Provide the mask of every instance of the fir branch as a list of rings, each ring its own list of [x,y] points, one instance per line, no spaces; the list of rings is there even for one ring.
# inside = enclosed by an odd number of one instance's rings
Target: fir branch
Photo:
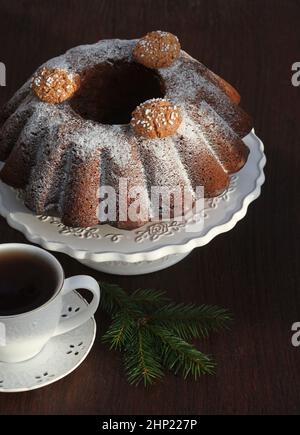
[[[151,327],[151,331],[162,341],[161,353],[162,361],[164,366],[171,370],[177,375],[181,371],[185,379],[189,374],[193,376],[196,381],[200,375],[213,374],[215,371],[216,364],[211,358],[198,350],[193,346],[170,332],[160,327]]]
[[[129,383],[132,384],[137,385],[141,382],[143,382],[145,386],[151,385],[155,381],[159,379],[164,375],[159,356],[154,351],[155,347],[150,332],[144,327],[139,327],[135,332],[132,338],[131,345],[125,350],[124,357],[125,369]]]
[[[149,289],[139,289],[135,291],[130,295],[130,297],[131,301],[138,305],[142,306],[148,310],[152,308],[157,308],[171,301],[170,300],[166,295],[165,292]]]
[[[127,312],[127,314],[134,318],[139,317],[142,313],[139,307],[121,287],[115,284],[103,283],[99,283],[102,293],[100,301],[100,307],[109,314],[113,315],[120,310]]]
[[[110,349],[116,349],[124,352],[124,363],[128,381],[132,384],[143,382],[146,387],[163,376],[163,368],[169,369],[177,373],[181,372],[185,378],[191,374],[196,380],[200,375],[214,373],[215,363],[210,356],[205,355],[187,341],[194,338],[206,337],[210,331],[214,331],[227,327],[231,320],[231,316],[228,311],[218,307],[205,305],[197,306],[190,304],[177,304],[170,302],[163,292],[152,290],[138,290],[128,295],[119,285],[100,283],[102,291],[101,308],[112,316],[112,321],[102,340],[110,345]]]
[[[126,292],[122,288],[117,285],[103,282],[99,282],[101,290],[100,308],[109,314],[111,314],[122,308],[127,302],[128,296]]]
[[[171,303],[162,307],[152,314],[149,322],[158,325],[160,325],[168,329],[172,329],[178,336],[185,340],[189,340],[193,338],[204,338],[208,336],[209,332],[216,331],[226,328],[228,328],[228,324],[232,321],[232,316],[228,311],[220,307],[207,305],[196,306],[192,304],[177,304]]]
[[[102,338],[102,342],[110,344],[110,349],[122,350],[122,348],[125,344],[130,342],[135,328],[135,321],[129,316],[127,311],[122,310],[112,316],[112,322],[109,328],[106,332]]]

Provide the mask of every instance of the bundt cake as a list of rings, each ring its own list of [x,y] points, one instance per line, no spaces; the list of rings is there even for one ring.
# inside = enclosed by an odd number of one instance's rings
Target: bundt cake
[[[197,185],[204,186],[205,198],[220,195],[228,187],[230,174],[240,170],[246,162],[249,151],[241,139],[252,130],[252,120],[239,106],[240,96],[234,88],[199,62],[180,49],[180,44],[176,36],[160,31],[150,33],[138,40],[103,40],[95,44],[76,47],[64,54],[45,63],[24,85],[3,108],[0,117],[0,160],[5,162],[0,174],[1,180],[11,186],[23,189],[26,207],[38,214],[57,214],[65,225],[79,227],[92,226],[105,221],[99,210],[99,188],[104,185],[113,187],[118,195],[120,178],[127,179],[128,189],[141,185],[145,190],[144,200],[151,210],[150,186],[183,187],[194,194]],[[128,218],[119,219],[117,201],[116,222],[110,222],[120,228],[133,229],[145,223],[143,216],[135,221]],[[128,207],[134,200],[127,196]]]

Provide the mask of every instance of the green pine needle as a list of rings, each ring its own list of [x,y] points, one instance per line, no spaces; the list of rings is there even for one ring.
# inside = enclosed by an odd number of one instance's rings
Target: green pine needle
[[[167,330],[163,329],[160,327],[154,327],[150,330],[162,341],[162,352],[161,350],[163,365],[177,374],[181,371],[185,379],[189,375],[193,376],[195,380],[201,375],[208,374],[213,374],[216,366],[215,362],[208,356],[199,351],[192,345],[183,340]]]
[[[128,295],[124,290],[117,285],[104,283],[100,283],[102,294],[100,307],[111,316],[113,321],[102,338],[103,342],[108,343],[111,349],[115,349],[123,352],[125,370],[129,383],[136,385],[142,382],[146,386],[152,385],[156,381],[162,378],[164,374],[164,369],[171,370],[176,374],[181,373],[184,378],[191,376],[196,380],[201,375],[214,373],[216,365],[210,356],[205,355],[188,342],[193,339],[207,337],[210,332],[227,328],[233,319],[228,311],[220,307],[204,305],[198,306],[191,304],[175,304],[161,291],[139,289]]]
[[[163,305],[171,301],[166,297],[165,292],[155,290],[143,289],[139,289],[135,291],[130,295],[130,297],[131,301],[147,309],[158,308]]]
[[[124,357],[125,369],[129,383],[137,386],[141,381],[146,386],[152,385],[154,381],[160,379],[163,375],[163,369],[161,364],[159,355],[154,351],[155,345],[149,331],[144,327],[139,327],[132,336],[132,340],[130,346],[125,350]]]
[[[194,338],[204,338],[208,336],[210,332],[228,328],[229,323],[233,320],[228,311],[222,308],[215,306],[202,305],[200,306],[171,303],[162,307],[151,316],[151,321],[164,327],[172,329],[177,335],[185,340],[190,340]]]
[[[105,283],[99,283],[102,293],[100,301],[100,306],[103,310],[109,314],[113,315],[120,310],[126,311],[129,316],[130,314],[133,318],[142,314],[138,306],[122,288],[115,284]]]
[[[100,302],[100,308],[109,314],[111,314],[122,308],[126,303],[128,296],[125,291],[115,284],[100,282],[99,284],[102,292]]]
[[[123,346],[130,341],[135,328],[135,323],[133,319],[129,316],[127,312],[121,310],[112,317],[112,322],[109,328],[106,332],[102,338],[103,342],[110,344],[110,349],[121,350]]]

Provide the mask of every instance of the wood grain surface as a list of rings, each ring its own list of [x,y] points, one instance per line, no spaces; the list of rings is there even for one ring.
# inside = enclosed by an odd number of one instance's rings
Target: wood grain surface
[[[134,38],[154,29],[164,29],[177,34],[185,50],[237,87],[241,91],[243,107],[254,116],[256,131],[265,143],[267,157],[266,180],[261,197],[250,206],[247,217],[228,233],[219,236],[208,245],[195,251],[178,265],[158,273],[137,277],[120,277],[101,274],[82,266],[67,256],[56,254],[68,275],[87,273],[98,279],[119,283],[129,290],[144,287],[163,289],[176,301],[216,304],[229,308],[234,314],[236,322],[231,332],[213,336],[200,347],[215,355],[219,364],[216,376],[201,378],[197,383],[169,375],[160,383],[148,391],[142,387],[130,387],[124,378],[119,354],[110,351],[98,340],[108,321],[101,314],[97,313],[98,337],[91,353],[81,367],[68,377],[46,388],[32,392],[16,394],[0,394],[0,414],[219,414],[300,414],[300,349],[291,346],[291,324],[300,320],[299,256],[300,170],[300,89],[291,85],[291,64],[300,60],[300,0],[294,0],[9,0],[0,0],[0,60],[7,66],[7,86],[0,88],[0,104],[4,103],[41,63],[73,46],[94,42],[102,38]],[[27,242],[22,235],[8,226],[0,217],[0,242]]]

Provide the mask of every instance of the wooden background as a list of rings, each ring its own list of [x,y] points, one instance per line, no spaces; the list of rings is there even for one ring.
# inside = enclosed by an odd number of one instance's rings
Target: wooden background
[[[254,115],[256,131],[265,142],[268,164],[266,170],[267,180],[260,198],[251,205],[247,217],[229,233],[219,236],[208,245],[195,251],[181,263],[165,271],[141,277],[121,277],[105,275],[88,269],[64,255],[57,255],[68,275],[88,273],[99,279],[120,283],[128,289],[151,287],[166,290],[176,301],[217,304],[227,307],[234,313],[235,323],[231,332],[211,337],[201,348],[216,355],[219,365],[216,377],[204,377],[197,383],[170,376],[149,391],[141,387],[130,387],[123,376],[119,354],[111,352],[100,343],[99,336],[104,330],[106,319],[98,312],[98,338],[90,355],[81,367],[65,379],[44,389],[20,394],[0,394],[0,414],[217,414],[263,414],[298,414],[300,410],[300,350],[291,346],[291,324],[300,320],[299,255],[300,120],[300,88],[291,86],[291,64],[300,60],[300,0],[18,0],[0,0],[0,60],[7,65],[7,87],[0,88],[0,103],[4,103],[41,63],[73,46],[84,43],[92,43],[102,38],[134,38],[154,29],[168,30],[178,35],[184,49],[234,84],[241,91],[244,108]],[[0,217],[0,242],[25,242],[24,237],[12,229]]]

